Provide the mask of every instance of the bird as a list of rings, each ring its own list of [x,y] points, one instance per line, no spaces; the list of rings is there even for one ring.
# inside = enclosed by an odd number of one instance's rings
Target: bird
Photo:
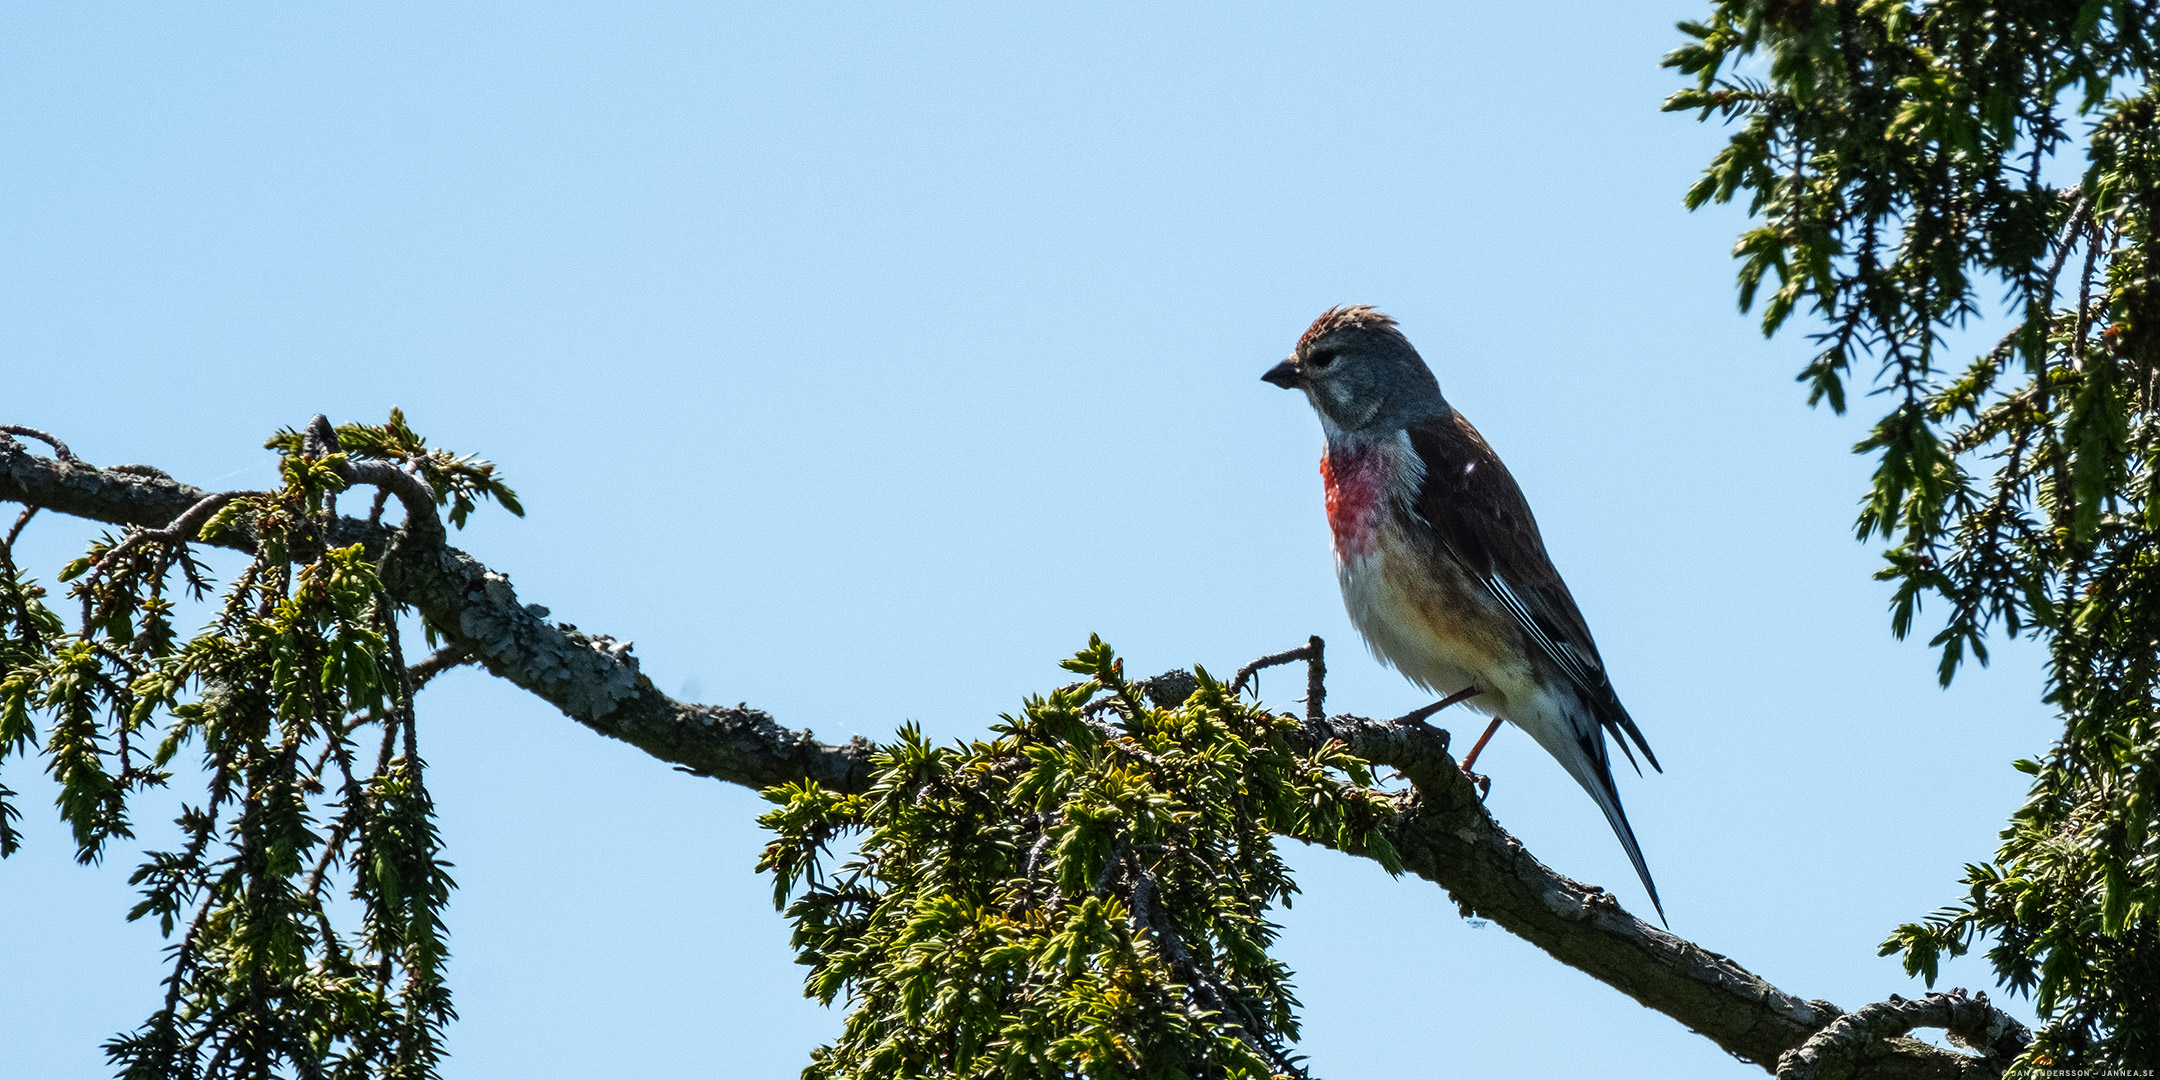
[[[1466,773],[1503,719],[1532,736],[1592,798],[1611,825],[1659,916],[1665,922],[1661,901],[1615,785],[1606,738],[1610,735],[1640,775],[1629,740],[1654,769],[1664,771],[1612,686],[1584,618],[1549,556],[1528,503],[1513,477],[1474,425],[1447,401],[1431,369],[1392,318],[1366,305],[1332,307],[1310,325],[1290,356],[1261,376],[1266,383],[1304,392],[1320,421],[1326,444],[1321,463],[1336,572],[1349,616],[1374,655],[1424,689],[1447,697],[1413,718],[1458,701],[1494,719],[1462,766]]]

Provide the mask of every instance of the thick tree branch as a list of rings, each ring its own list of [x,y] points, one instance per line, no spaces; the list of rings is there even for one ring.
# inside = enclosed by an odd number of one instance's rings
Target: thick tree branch
[[[1845,1015],[1836,1006],[1787,994],[1726,958],[1637,920],[1600,888],[1577,883],[1546,868],[1493,820],[1448,752],[1447,733],[1420,723],[1319,716],[1315,709],[1301,730],[1311,746],[1338,739],[1356,756],[1398,770],[1411,781],[1391,836],[1409,871],[1440,885],[1467,911],[1492,920],[1555,957],[1701,1033],[1731,1054],[1767,1070]],[[779,725],[759,709],[683,704],[660,692],[640,670],[628,644],[547,621],[547,609],[520,603],[507,579],[444,542],[432,508],[392,477],[356,468],[349,479],[393,491],[413,519],[407,529],[390,529],[364,519],[340,518],[331,529],[335,542],[367,544],[394,596],[418,609],[437,631],[491,672],[541,697],[586,726],[694,773],[754,787],[807,779],[844,792],[867,786],[871,746],[861,738],[836,746]],[[144,471],[100,470],[74,459],[42,458],[0,433],[0,499],[112,524],[160,529],[203,501],[208,493]],[[1837,1039],[1839,1059],[1867,1077],[1967,1080],[2000,1076],[2003,1059],[1965,1056],[1895,1036],[1910,1028],[1869,1022]],[[1174,703],[1191,691],[1191,677],[1176,673],[1144,683],[1142,690],[1160,703]],[[250,538],[228,531],[211,543],[248,551]]]
[[[1843,1014],[1828,1002],[1803,1000],[1770,984],[1728,958],[1648,924],[1623,910],[1601,887],[1578,883],[1546,867],[1490,817],[1473,783],[1449,755],[1447,733],[1424,725],[1339,716],[1304,729],[1314,744],[1335,738],[1360,758],[1397,768],[1413,785],[1390,836],[1410,872],[1443,886],[1467,913],[1490,919],[1557,958],[1700,1033],[1734,1056],[1774,1073],[1782,1053],[1799,1046]],[[1888,1038],[1871,1042],[1859,1057],[1868,1067],[1854,1076],[1971,1080],[1999,1076],[2007,1058],[1979,1060],[1908,1039]]]

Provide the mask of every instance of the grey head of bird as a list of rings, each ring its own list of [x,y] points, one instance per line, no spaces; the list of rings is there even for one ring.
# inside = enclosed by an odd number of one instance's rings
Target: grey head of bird
[[[1432,372],[1392,318],[1366,305],[1333,308],[1321,315],[1301,337],[1292,355],[1262,376],[1265,381],[1287,389],[1304,390],[1331,440],[1383,437],[1429,417],[1447,414],[1449,407]]]

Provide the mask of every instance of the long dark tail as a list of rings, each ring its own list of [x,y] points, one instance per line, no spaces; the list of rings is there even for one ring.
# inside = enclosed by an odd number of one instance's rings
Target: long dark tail
[[[1629,744],[1630,737],[1654,770],[1662,772],[1662,768],[1634,721],[1615,696],[1608,695],[1603,707],[1597,710],[1599,721],[1618,745],[1639,777],[1642,773]]]
[[[1563,764],[1599,806],[1620,841],[1663,924],[1669,927],[1654,882],[1623,808],[1614,782],[1602,732],[1593,727],[1590,732],[1579,739],[1581,756],[1575,760],[1563,760]]]

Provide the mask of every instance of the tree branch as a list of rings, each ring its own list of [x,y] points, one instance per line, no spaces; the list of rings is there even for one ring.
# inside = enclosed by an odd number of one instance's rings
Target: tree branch
[[[253,492],[223,492],[207,494],[165,527],[158,529],[137,529],[105,552],[83,575],[86,583],[95,581],[124,555],[147,542],[154,541],[177,544],[192,542],[197,531],[219,510],[234,499]]]
[[[411,680],[415,690],[423,687],[436,676],[452,668],[471,663],[473,659],[470,654],[460,647],[453,645],[441,648],[422,660],[408,667],[406,677]]]
[[[363,544],[380,565],[384,584],[399,600],[416,608],[440,634],[492,673],[542,698],[582,724],[694,773],[755,787],[809,778],[843,791],[867,784],[871,744],[859,738],[840,745],[821,744],[808,733],[783,729],[760,709],[680,703],[656,689],[625,645],[546,621],[547,609],[520,604],[508,580],[446,543],[425,486],[386,464],[377,469],[354,467],[349,479],[390,490],[405,505],[411,525],[399,530],[344,516],[327,529],[332,543]],[[37,457],[0,432],[0,499],[109,524],[161,529],[212,494],[161,475],[96,468],[80,460]],[[253,536],[232,528],[205,543],[252,553]]]
[[[1896,1038],[1920,1026],[1947,1030],[1954,1040],[1984,1051],[1990,1060],[2006,1063],[2020,1053],[2031,1037],[2023,1025],[1991,1004],[1984,993],[1969,997],[1962,988],[1944,993],[1931,993],[1919,999],[1906,999],[1896,995],[1837,1018],[1798,1047],[1782,1055],[1776,1074],[1779,1080],[1838,1080],[1861,1072],[1856,1066],[1879,1041]]]
[[[77,460],[67,446],[54,436],[38,429],[16,425],[0,425],[0,437],[11,436],[22,436],[36,439],[50,445],[57,459],[63,461],[73,461]]]
[[[1783,1055],[1844,1014],[1829,1002],[1804,1000],[1781,990],[1731,960],[1635,918],[1599,886],[1581,884],[1546,867],[1491,818],[1473,783],[1448,754],[1448,733],[1422,724],[1338,716],[1303,729],[1312,746],[1334,738],[1359,758],[1396,768],[1415,788],[1403,798],[1391,837],[1408,871],[1442,886],[1466,913],[1487,918],[1553,956],[1691,1028],[1742,1060],[1774,1073]],[[1900,1037],[1902,1028],[1868,1047],[1869,1077],[1952,1079],[1998,1077],[2007,1059],[1987,1062]]]
[[[1545,867],[1490,817],[1470,781],[1449,757],[1447,732],[1419,724],[1315,713],[1300,728],[1309,747],[1338,739],[1356,756],[1397,770],[1411,781],[1390,836],[1410,872],[1443,886],[1466,912],[1490,919],[1557,958],[1700,1033],[1737,1058],[1774,1072],[1783,1054],[1802,1048],[1820,1033],[1835,1041],[1840,1056],[1873,1077],[1921,1080],[1975,1080],[2000,1076],[2004,1059],[1965,1056],[1898,1036],[1908,1030],[1862,1009],[1831,1037],[1829,1029],[1846,1015],[1827,1002],[1803,1000],[1777,988],[1724,957],[1634,918],[1599,887],[1580,884]],[[809,779],[839,791],[861,791],[869,781],[871,744],[859,738],[837,746],[780,726],[760,710],[681,703],[658,691],[625,644],[547,620],[547,609],[520,603],[508,579],[446,543],[432,505],[391,477],[356,468],[349,479],[392,491],[408,509],[408,527],[399,530],[344,516],[329,527],[335,543],[365,543],[393,595],[416,608],[448,642],[497,675],[558,707],[573,720],[695,774],[754,787]],[[41,458],[0,432],[0,499],[112,524],[157,529],[201,503],[208,493],[159,475],[98,469],[78,460]],[[1176,704],[1194,687],[1190,676],[1178,671],[1137,685],[1158,704]],[[209,543],[250,551],[253,539],[232,529]]]

